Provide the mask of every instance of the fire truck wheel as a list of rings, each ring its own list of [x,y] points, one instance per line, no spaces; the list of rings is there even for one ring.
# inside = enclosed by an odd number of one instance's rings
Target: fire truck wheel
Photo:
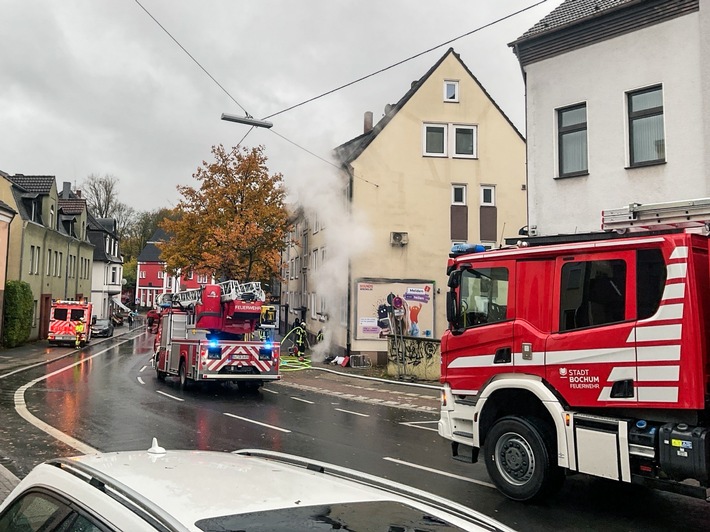
[[[179,368],[179,376],[180,388],[184,391],[189,385],[190,380],[187,376],[185,360],[181,360]]]
[[[532,501],[541,499],[560,488],[564,479],[564,471],[554,463],[554,442],[551,428],[541,419],[509,416],[497,421],[487,434],[484,445],[485,461],[489,475],[498,489],[509,498],[518,501]]]

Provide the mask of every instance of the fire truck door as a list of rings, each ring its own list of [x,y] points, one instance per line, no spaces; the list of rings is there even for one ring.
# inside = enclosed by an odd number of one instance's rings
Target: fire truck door
[[[636,401],[636,343],[634,332],[636,313],[636,256],[635,251],[622,251],[591,253],[557,257],[554,278],[552,331],[546,342],[545,364],[546,378],[572,407],[610,406]]]
[[[448,340],[446,363],[448,367],[442,368],[453,390],[461,392],[466,391],[470,393],[478,390],[494,375],[513,370],[513,293],[508,288],[513,285],[514,261],[496,261],[496,264],[480,263],[462,270],[459,287],[459,321],[456,325],[456,333],[451,335]]]

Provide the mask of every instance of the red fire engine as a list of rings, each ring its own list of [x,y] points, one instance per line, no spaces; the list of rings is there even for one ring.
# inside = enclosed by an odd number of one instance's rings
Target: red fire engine
[[[511,247],[488,251],[479,246],[455,246],[448,261],[447,329],[441,343],[442,410],[437,432],[451,442],[454,458],[476,463],[480,449],[489,474],[500,491],[513,500],[541,499],[561,486],[566,474],[582,473],[708,499],[710,480],[710,269],[708,229],[710,203],[709,199],[649,205],[632,204],[628,208],[604,211],[603,228],[608,232],[550,237],[530,237]]]
[[[82,347],[89,343],[91,336],[91,329],[93,308],[92,303],[86,301],[62,300],[53,300],[51,308],[48,337],[49,344],[68,344],[75,345],[76,337],[76,324],[83,320],[84,325],[84,331],[81,335],[80,344]]]
[[[201,288],[166,295],[164,303],[171,305],[162,311],[156,341],[155,367],[158,379],[162,380],[169,375],[178,376],[182,388],[192,382],[207,381],[229,381],[237,383],[241,390],[256,389],[267,381],[279,380],[280,346],[270,339],[263,341],[254,341],[250,338],[261,322],[263,304],[265,295],[258,282],[242,283],[233,280],[215,284],[208,284]]]

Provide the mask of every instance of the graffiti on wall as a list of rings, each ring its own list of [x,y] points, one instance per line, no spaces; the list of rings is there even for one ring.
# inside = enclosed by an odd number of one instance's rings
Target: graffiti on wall
[[[388,338],[388,373],[400,376],[410,376],[425,380],[438,380],[440,373],[440,341],[432,339],[391,335]]]

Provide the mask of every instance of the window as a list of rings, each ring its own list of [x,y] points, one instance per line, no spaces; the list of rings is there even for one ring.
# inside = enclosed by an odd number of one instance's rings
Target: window
[[[193,273],[194,272],[190,271],[187,276],[188,281],[193,279]]]
[[[447,80],[448,81],[444,81],[444,101],[447,102],[454,102],[454,103],[459,101],[459,82]]]
[[[46,274],[48,277],[51,273],[51,266],[52,250],[48,248],[47,252],[46,267]]]
[[[146,273],[145,271],[141,271],[140,273],[140,277],[141,279],[145,279],[146,277]]]
[[[58,276],[59,265],[58,262],[58,252],[56,251],[54,251],[54,257],[53,274],[54,276]]]
[[[481,196],[480,200],[481,202],[481,206],[495,206],[495,186],[481,186]]]
[[[447,155],[446,149],[447,143],[447,125],[443,124],[424,124],[424,155],[446,157]]]
[[[568,262],[562,266],[561,281],[560,332],[620,322],[625,320],[626,262],[618,259],[577,262]]]
[[[452,185],[452,205],[466,205],[466,185]]]
[[[29,270],[29,274],[33,274],[35,259],[35,246],[33,245],[31,246],[30,247],[30,259]]]
[[[34,274],[39,274],[39,270],[41,257],[41,247],[38,246],[36,249],[35,260],[34,270]]]
[[[507,320],[508,292],[508,269],[499,267],[489,268],[467,269],[462,272],[460,283],[460,314],[457,328],[465,328]]]
[[[56,228],[55,223],[55,209],[54,205],[50,205],[50,226],[51,230]]]
[[[461,157],[476,158],[476,126],[453,126],[455,133],[454,157]]]
[[[58,271],[57,275],[60,277],[62,276],[62,271],[63,257],[63,253],[61,252],[59,252],[58,263]]]
[[[111,284],[115,284],[118,282],[117,279],[117,267],[112,267],[111,270]]]
[[[629,140],[630,166],[640,166],[658,163],[665,161],[665,147],[663,109],[663,98],[661,85],[650,88],[628,93],[627,98],[629,126]]]
[[[578,175],[584,175],[588,174],[587,149],[587,112],[585,103],[557,110],[558,126],[558,149],[559,167],[558,171],[560,177],[568,177]]]
[[[455,158],[477,158],[477,126],[473,125],[437,124],[425,124],[423,133],[424,135],[424,144],[423,153],[425,156],[448,157],[451,152]]]
[[[206,274],[198,274],[197,279],[198,284],[207,284],[208,281],[207,276]]]
[[[158,271],[157,274],[157,278],[160,279],[164,279],[165,275],[165,272],[163,271]]]

